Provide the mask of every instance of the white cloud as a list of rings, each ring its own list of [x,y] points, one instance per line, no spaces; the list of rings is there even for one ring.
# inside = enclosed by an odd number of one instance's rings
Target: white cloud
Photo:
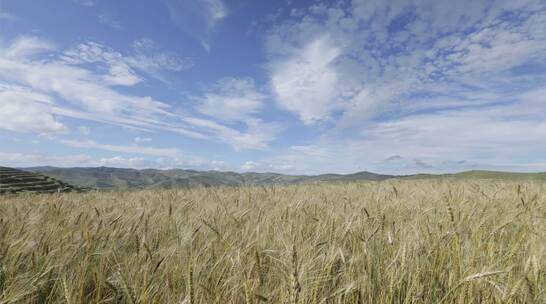
[[[323,158],[331,157],[332,155],[329,151],[329,149],[315,145],[301,146],[303,145],[298,145],[296,146],[291,146],[292,150],[303,155],[314,157]]]
[[[47,134],[65,131],[66,127],[52,114],[51,107],[53,102],[49,96],[28,91],[20,87],[10,86],[5,86],[0,83],[0,116],[0,129],[5,129],[17,132],[32,132],[42,134]]]
[[[236,150],[243,149],[264,149],[268,147],[269,143],[275,139],[281,128],[278,124],[271,122],[266,122],[260,119],[254,118],[250,118],[243,122],[247,125],[245,132],[236,131],[232,130],[228,132],[224,133],[235,148]]]
[[[272,170],[279,171],[290,171],[294,169],[294,166],[289,164],[270,164],[269,166]]]
[[[258,112],[263,107],[266,96],[258,91],[252,79],[248,78],[225,78],[220,80],[212,90],[208,90],[201,96],[195,97],[197,111],[222,121],[239,121],[247,119]]]
[[[4,166],[19,167],[44,166],[50,165],[51,166],[59,166],[63,167],[76,166],[80,166],[88,163],[91,161],[91,157],[84,155],[63,155],[55,156],[42,154],[32,153],[27,154],[23,153],[12,153],[0,152],[0,161]]]
[[[513,97],[518,99],[518,105],[500,105],[492,107],[453,109],[395,118],[374,124],[369,124],[362,128],[359,135],[343,138],[325,138],[311,146],[293,146],[273,157],[261,161],[272,163],[288,163],[294,165],[294,172],[307,173],[338,172],[348,173],[361,170],[400,174],[405,173],[459,171],[479,168],[484,169],[535,171],[542,171],[546,170],[543,154],[546,148],[546,119],[545,97],[543,90],[529,92]]]
[[[101,158],[93,162],[100,166],[111,167],[134,168],[139,168],[146,167],[146,164],[151,163],[144,158],[140,157],[132,157],[128,158],[120,156],[115,156],[108,158]]]
[[[228,168],[223,161],[215,160],[209,160],[191,157],[187,158],[152,158],[115,156],[99,158],[95,158],[85,154],[67,155],[48,155],[36,153],[10,153],[0,152],[0,161],[4,166],[17,167],[47,166],[70,167],[93,167],[106,166],[113,167],[142,169],[149,168],[165,169],[184,168],[190,168],[206,170],[211,169],[216,170],[220,169],[225,170]]]
[[[128,146],[105,144],[94,142],[96,141],[88,140],[83,141],[77,140],[60,140],[60,143],[72,147],[76,148],[91,149],[96,149],[114,152],[148,155],[154,156],[171,157],[178,157],[182,154],[180,150],[173,148],[159,148],[144,146]]]
[[[444,51],[446,46],[442,49],[436,49],[436,59],[441,61],[435,63],[439,66],[447,64],[452,64],[456,66],[455,72],[467,73],[481,75],[485,73],[493,73],[507,70],[525,62],[535,60],[544,57],[544,42],[546,38],[543,33],[532,29],[530,25],[539,20],[542,25],[546,24],[546,16],[535,15],[519,26],[506,22],[483,28],[465,37],[454,41],[449,45],[450,51],[448,56],[437,55],[437,53]]]
[[[304,124],[330,120],[335,127],[323,126],[322,134],[305,146],[296,145],[263,162],[295,165],[294,172],[315,173],[332,171],[345,172],[374,169],[378,171],[399,173],[404,172],[459,170],[479,167],[494,169],[503,168],[528,170],[541,159],[546,117],[543,85],[546,78],[543,73],[525,75],[515,70],[522,65],[544,66],[546,62],[546,5],[540,1],[493,1],[487,2],[465,1],[454,3],[431,1],[355,1],[348,5],[319,5],[300,11],[291,18],[273,27],[268,34],[267,42],[272,90],[284,108],[298,115]],[[325,37],[318,54],[331,60],[317,59],[325,68],[319,73],[306,73],[309,55],[305,56],[318,37]],[[320,77],[329,80],[318,86]],[[401,157],[384,161],[395,154]],[[335,56],[327,57],[332,49]],[[305,92],[305,88],[318,87]]]
[[[139,97],[120,94],[109,87],[109,83],[105,84],[100,81],[94,73],[82,68],[69,66],[59,62],[24,61],[6,60],[0,58],[0,68],[2,72],[0,79],[11,83],[15,82],[41,92],[58,94],[66,100],[81,106],[88,111],[106,114],[113,114],[130,113],[135,116],[140,116],[144,119],[164,112],[169,106],[162,102],[157,101],[149,97]]]
[[[328,119],[332,110],[336,109],[337,94],[336,90],[338,78],[337,72],[331,65],[334,60],[339,56],[340,51],[327,36],[323,36],[311,42],[302,49],[297,51],[286,59],[274,64],[272,70],[271,83],[273,92],[277,95],[278,101],[282,107],[298,115],[305,124],[309,124],[319,121]]]
[[[195,109],[199,112],[214,119],[214,120],[195,118],[185,118],[184,120],[193,125],[210,130],[212,136],[219,141],[227,142],[231,143],[236,150],[245,149],[264,149],[268,147],[269,142],[273,141],[281,129],[277,123],[271,122],[267,122],[257,117],[260,112],[264,110],[266,97],[255,85],[253,79],[249,78],[225,78],[220,80],[211,88],[206,89],[200,96],[189,97],[195,102]],[[221,121],[229,125],[237,125],[237,127],[229,127],[220,123]]]
[[[268,147],[268,143],[272,141],[280,130],[280,128],[277,124],[265,122],[259,119],[254,118],[250,118],[244,121],[246,127],[244,131],[240,131],[236,129],[228,127],[211,120],[201,119],[199,118],[189,117],[183,120],[204,130],[208,130],[211,136],[218,141],[230,143],[237,151],[243,149],[264,149]]]
[[[218,22],[222,20],[228,16],[228,11],[226,5],[220,0],[203,0],[204,4],[205,4],[208,20],[208,27],[211,28],[215,26]]]
[[[105,80],[110,84],[132,86],[142,81],[135,69],[163,81],[164,79],[161,74],[162,71],[174,71],[179,72],[187,69],[193,66],[193,63],[189,57],[182,58],[172,53],[160,50],[156,43],[150,39],[145,38],[134,41],[133,45],[134,52],[128,55],[124,55],[100,44],[93,42],[88,42],[80,44],[76,47],[63,52],[62,59],[69,64],[98,63],[103,63],[108,69],[110,73],[105,76]]]
[[[88,7],[93,7],[95,5],[95,1],[93,0],[72,0],[74,3]]]
[[[109,84],[114,85],[132,86],[142,81],[125,61],[125,59],[120,53],[107,49],[101,45],[93,42],[89,42],[79,45],[75,48],[64,51],[62,59],[69,64],[98,63],[104,63],[107,67],[109,73],[104,76],[104,81]]]
[[[136,143],[151,142],[152,142],[152,138],[146,137],[135,137],[134,140]]]
[[[63,116],[111,124],[144,131],[159,130],[178,133],[192,138],[218,140],[231,144],[237,149],[260,149],[266,147],[268,142],[272,140],[278,129],[272,124],[250,117],[243,122],[244,128],[228,127],[212,120],[196,118],[186,113],[176,113],[172,106],[165,102],[157,100],[149,96],[135,96],[118,92],[115,87],[119,85],[131,86],[140,82],[142,78],[126,63],[126,58],[119,53],[94,43],[86,43],[63,53],[59,60],[54,59],[42,60],[34,56],[51,55],[48,51],[51,44],[37,39],[19,39],[7,48],[14,57],[3,57],[8,52],[0,52],[0,85],[16,84],[29,92],[50,98],[54,103],[41,106],[42,114],[49,124],[43,123],[44,131],[61,130],[60,125],[53,124],[55,116]],[[95,70],[89,68],[83,63],[106,63],[106,74],[100,67]]]
[[[252,171],[257,169],[259,165],[259,164],[253,161],[247,161],[241,166],[241,170],[246,171]]]
[[[171,52],[161,51],[158,45],[152,40],[148,38],[142,38],[133,42],[134,54],[126,57],[126,62],[131,66],[141,71],[150,73],[156,76],[159,71],[166,70],[174,71],[178,72],[189,69],[193,66],[193,61],[188,57],[181,57]]]
[[[62,132],[70,120],[63,117],[91,120],[150,132],[163,131],[176,132],[188,137],[230,144],[235,149],[267,149],[271,144],[285,143],[287,147],[277,156],[259,160],[263,167],[279,170],[288,165],[298,172],[353,171],[360,169],[432,171],[480,166],[493,167],[503,162],[519,169],[543,163],[545,121],[546,7],[545,1],[470,1],[449,2],[426,0],[365,1],[355,0],[342,4],[320,4],[279,13],[278,22],[266,34],[266,47],[269,96],[253,80],[244,78],[226,78],[181,103],[185,108],[174,108],[175,103],[124,93],[143,89],[149,76],[161,79],[161,72],[179,72],[191,66],[191,60],[163,51],[150,39],[138,39],[130,52],[121,53],[99,44],[86,43],[64,52],[62,57],[54,56],[55,45],[39,38],[22,37],[0,49],[0,87],[20,90],[18,101],[3,106],[13,113],[21,113],[22,106],[42,115],[43,121],[25,123],[29,117],[14,115],[0,121],[0,127],[11,130],[28,128],[26,132],[49,133]],[[210,44],[214,30],[229,14],[225,4],[219,1],[166,0],[174,23],[206,45]],[[281,108],[296,115],[305,126],[290,121],[286,142],[274,141],[280,131],[279,112],[269,113],[268,100],[275,100]],[[126,152],[118,146],[93,143],[95,147]],[[315,137],[296,142],[302,135]],[[118,86],[135,87],[129,91]]]
[[[352,141],[347,150],[356,155],[365,155],[371,159],[390,154],[404,154],[406,159],[420,159],[420,163],[427,163],[435,171],[445,170],[445,162],[455,164],[461,160],[466,160],[472,163],[492,167],[511,164],[515,167],[524,167],[539,155],[546,145],[542,139],[546,134],[546,124],[542,121],[501,117],[496,112],[511,111],[510,107],[501,107],[496,109],[480,110],[473,109],[447,111],[413,116],[378,124],[372,128],[363,132],[363,138]],[[464,169],[468,163],[459,163]],[[545,169],[537,167],[535,170]]]
[[[453,99],[468,103],[468,99],[459,98],[462,94],[487,92],[502,95],[507,86],[529,85],[529,78],[516,83],[509,75],[511,69],[523,63],[537,61],[544,62],[546,57],[545,5],[539,1],[529,1],[514,3],[503,1],[460,1],[454,4],[437,1],[365,1],[355,0],[348,6],[330,5],[314,6],[273,27],[267,38],[272,89],[285,109],[297,114],[304,124],[331,119],[338,129],[358,126],[386,111],[398,110],[411,105],[412,95],[434,93],[436,97],[446,98],[455,93],[457,98]],[[509,11],[514,15],[512,20],[504,14]],[[485,103],[495,103],[491,98]],[[442,92],[439,87],[448,88]]]
[[[16,39],[7,49],[3,50],[4,54],[3,57],[15,59],[20,58],[30,57],[34,55],[49,51],[55,50],[55,46],[51,42],[41,39],[34,37],[23,36]]]
[[[215,29],[221,21],[228,17],[229,10],[225,3],[221,0],[163,0],[169,10],[170,18],[174,25],[187,34],[198,40],[206,51],[210,51],[211,43],[211,37]]]

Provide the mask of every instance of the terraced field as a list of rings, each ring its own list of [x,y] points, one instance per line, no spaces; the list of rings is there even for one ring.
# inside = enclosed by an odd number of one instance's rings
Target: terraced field
[[[41,174],[5,167],[0,167],[0,194],[13,193],[53,193],[76,192],[83,192],[85,189],[78,187],[69,184]]]

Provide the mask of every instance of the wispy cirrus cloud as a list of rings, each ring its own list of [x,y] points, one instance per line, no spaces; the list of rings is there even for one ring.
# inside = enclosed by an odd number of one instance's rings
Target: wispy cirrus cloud
[[[193,100],[197,103],[196,108],[200,113],[213,117],[218,120],[231,122],[242,121],[251,117],[263,108],[266,97],[255,84],[253,79],[249,78],[225,78],[218,81],[214,86],[206,89],[201,96],[195,96]]]
[[[524,169],[541,157],[546,116],[546,101],[541,93],[546,76],[543,72],[525,73],[525,66],[543,66],[546,62],[546,5],[540,1],[507,2],[503,1],[462,1],[447,4],[440,1],[355,1],[343,4],[315,4],[271,27],[267,37],[268,62],[271,90],[280,106],[297,115],[302,123],[313,128],[321,121],[322,134],[308,145],[287,149],[270,159],[264,159],[259,162],[293,165],[302,172],[339,171],[349,172],[359,169],[374,169],[378,171],[402,172],[454,170],[478,167],[495,168],[500,164],[510,164],[511,169]],[[381,161],[393,155],[399,155],[396,166],[388,167]],[[318,45],[317,52],[311,51]]]
[[[134,140],[134,142],[139,143],[148,142],[152,142],[153,140],[152,138],[148,137],[135,137]]]
[[[160,158],[132,157],[118,155],[110,157],[93,157],[87,154],[56,155],[36,153],[12,153],[0,152],[0,161],[3,165],[15,167],[49,166],[66,167],[96,167],[105,166],[109,167],[132,168],[142,169],[151,168],[163,169],[186,168],[191,168],[205,170],[226,170],[227,166],[223,160],[208,160],[200,158],[183,156],[185,157],[169,158],[162,157]]]
[[[83,149],[96,149],[114,152],[126,153],[131,154],[138,154],[154,156],[167,157],[180,157],[183,153],[179,149],[173,148],[159,148],[147,146],[135,145],[114,145],[110,144],[98,143],[92,140],[73,140],[65,139],[60,141],[60,143],[72,147]]]
[[[12,59],[14,60],[27,58],[36,55],[46,52],[52,51],[56,49],[55,45],[51,42],[46,40],[35,37],[29,36],[21,36],[14,40],[9,47],[3,49],[3,57],[7,59]]]
[[[295,172],[307,173],[334,172],[350,173],[359,170],[364,170],[398,174],[405,173],[460,171],[479,168],[483,169],[527,171],[546,171],[546,162],[536,161],[543,158],[542,153],[546,147],[546,142],[542,139],[546,136],[545,109],[546,100],[543,89],[512,97],[518,102],[491,107],[479,108],[470,107],[449,109],[429,113],[425,112],[369,124],[357,134],[346,138],[324,137],[310,146],[295,146],[280,152],[273,157],[259,160],[264,163],[293,165]]]
[[[168,9],[171,20],[176,27],[198,40],[206,51],[210,51],[211,35],[218,24],[229,15],[229,10],[225,3],[221,0],[163,0]]]
[[[66,130],[60,119],[65,117],[105,123],[143,131],[167,131],[177,133],[190,138],[223,142],[231,145],[236,149],[263,149],[273,140],[278,130],[276,125],[251,116],[246,116],[241,127],[228,126],[214,120],[197,117],[188,112],[180,113],[168,102],[158,100],[150,96],[139,96],[122,93],[116,88],[120,86],[135,86],[142,82],[144,78],[139,72],[143,66],[152,66],[156,69],[182,69],[184,64],[175,58],[127,56],[98,44],[90,42],[59,52],[51,42],[33,37],[20,37],[6,47],[0,56],[0,94],[11,98],[9,105],[4,105],[5,113],[18,114],[15,118],[5,119],[1,128],[23,132],[27,131],[60,132]],[[141,40],[136,42],[137,48],[151,49],[150,41]],[[261,98],[257,93],[249,92],[248,97]],[[31,115],[23,115],[24,108],[38,117]],[[56,53],[62,55],[50,56]]]
[[[101,44],[93,42],[88,42],[80,44],[73,48],[63,51],[62,60],[69,64],[79,64],[88,63],[103,64],[109,72],[106,76],[106,80],[113,84],[126,85],[133,85],[142,81],[137,72],[143,73],[162,80],[161,71],[172,71],[179,72],[191,68],[193,64],[189,57],[180,57],[170,52],[162,51],[153,40],[146,38],[142,38],[133,42],[133,54],[122,54]]]
[[[95,5],[95,0],[72,0],[74,3],[88,7],[94,7]]]
[[[306,124],[338,114],[337,126],[345,127],[361,123],[386,110],[403,109],[414,96],[433,93],[437,97],[465,102],[464,94],[501,93],[507,80],[516,80],[510,74],[511,69],[526,62],[537,60],[543,61],[546,53],[544,27],[545,21],[544,4],[539,1],[530,1],[517,4],[502,1],[484,2],[460,2],[448,5],[435,1],[396,1],[388,4],[381,1],[354,1],[349,5],[315,5],[289,20],[273,27],[268,37],[272,91],[277,95],[278,102],[299,117]],[[518,17],[506,18],[505,12],[510,12]],[[439,92],[438,87],[447,87],[448,91]],[[515,87],[527,80],[511,84]]]
[[[149,38],[141,38],[133,42],[134,54],[127,57],[128,63],[135,68],[143,72],[151,72],[152,74],[157,73],[163,70],[179,72],[192,68],[194,64],[190,57],[181,57],[172,52],[162,51],[155,41]]]
[[[207,26],[209,29],[214,27],[219,22],[223,19],[227,17],[229,12],[226,6],[222,0],[204,0],[203,2],[205,10],[205,14],[207,17]]]
[[[164,0],[159,7],[172,19],[161,29],[170,34],[172,23],[187,34],[178,37],[183,45],[171,40],[173,48],[188,50],[192,58],[164,49],[151,39],[144,38],[113,48],[106,43],[85,41],[74,44],[26,36],[0,41],[0,96],[9,103],[0,105],[0,129],[13,132],[30,143],[34,134],[46,134],[75,145],[83,142],[95,154],[121,154],[111,162],[130,164],[129,159],[180,158],[161,150],[146,150],[148,154],[134,155],[132,146],[152,146],[146,139],[153,137],[154,146],[182,139],[174,147],[188,145],[206,153],[227,155],[232,161],[230,168],[241,169],[241,159],[252,161],[257,171],[274,170],[303,173],[344,172],[371,170],[391,173],[452,170],[475,168],[544,168],[543,143],[546,115],[544,84],[546,80],[546,4],[540,0],[508,1],[500,0],[451,2],[430,0],[325,2],[277,7],[260,29],[263,33],[232,49],[243,53],[252,48],[244,67],[230,60],[230,52],[203,52],[191,42],[197,40],[208,50],[221,26],[226,26],[226,39],[239,38],[243,22],[224,22],[232,13],[225,2],[217,0],[186,1]],[[130,140],[125,148],[110,135],[101,138],[101,132],[115,130]],[[102,3],[95,2],[95,7],[84,13],[101,12]],[[88,135],[78,127],[86,124],[94,131]],[[230,8],[252,10],[253,5]],[[226,150],[215,149],[225,144]],[[257,44],[266,42],[263,49]]]
[[[241,122],[247,127],[243,131],[224,125],[213,120],[191,117],[186,117],[182,119],[189,124],[199,128],[218,142],[222,142],[231,144],[235,150],[250,149],[254,149],[258,150],[267,148],[270,142],[274,140],[281,129],[278,124],[271,122],[266,122],[258,118],[249,118]]]

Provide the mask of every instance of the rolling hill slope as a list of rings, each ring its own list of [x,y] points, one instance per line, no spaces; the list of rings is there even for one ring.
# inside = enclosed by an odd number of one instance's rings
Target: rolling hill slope
[[[4,167],[0,167],[0,194],[9,193],[21,193],[25,192],[40,193],[46,193],[69,192],[77,191],[78,192],[86,190],[72,185],[38,173]]]
[[[175,169],[167,170],[146,169],[142,170],[101,167],[95,168],[68,168],[46,167],[36,167],[25,169],[44,174],[76,185],[101,189],[136,189],[159,188],[173,188],[203,186],[228,186],[282,184],[293,184],[309,182],[336,181],[369,180],[377,181],[395,177],[388,175],[383,175],[366,172],[345,175],[337,174],[327,174],[314,176],[294,175],[286,175],[274,173],[256,173],[252,172],[246,173],[211,171],[202,171]]]
[[[324,182],[369,181],[380,181],[393,178],[410,179],[443,178],[466,179],[526,180],[539,180],[546,181],[546,173],[520,173],[489,171],[467,171],[458,173],[437,175],[431,174],[421,174],[401,176],[376,174],[369,172],[359,172],[351,174],[325,174],[312,176],[304,175],[287,175],[275,173],[245,173],[214,171],[203,171],[176,169],[167,170],[147,169],[141,170],[103,167],[87,168],[34,167],[27,170],[47,175],[74,185],[99,189],[124,189],[185,188],[199,186],[230,186],[253,185],[289,184]]]
[[[474,171],[468,171],[452,174],[448,174],[445,176],[450,176],[458,178],[471,179],[486,179],[509,180],[529,180],[546,181],[546,172],[534,173],[505,172],[499,171],[472,170]]]

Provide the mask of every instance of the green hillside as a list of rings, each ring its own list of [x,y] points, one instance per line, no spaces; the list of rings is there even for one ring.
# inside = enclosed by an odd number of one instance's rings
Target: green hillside
[[[54,178],[33,172],[4,167],[0,167],[0,194],[12,193],[53,193],[78,191],[79,192],[84,190],[83,188],[74,186],[65,182],[54,179]]]
[[[488,171],[469,171],[451,174],[421,174],[401,176],[376,174],[369,172],[360,172],[349,174],[325,174],[312,176],[308,175],[287,175],[275,173],[259,173],[251,172],[245,173],[214,171],[203,171],[176,169],[167,170],[147,169],[141,170],[103,167],[91,168],[68,168],[46,167],[27,168],[27,170],[47,175],[74,185],[99,189],[159,189],[222,186],[289,184],[328,182],[371,181],[380,181],[393,178],[406,179],[450,178],[459,179],[489,179],[522,181],[533,180],[546,180],[546,173],[519,173]]]
[[[246,173],[211,171],[201,171],[176,169],[168,170],[146,169],[142,170],[101,167],[95,168],[68,168],[46,167],[37,167],[26,169],[47,175],[76,185],[101,189],[139,189],[162,188],[184,188],[200,186],[230,186],[253,185],[290,184],[331,181],[382,180],[394,177],[389,175],[383,175],[366,172],[345,175],[337,174],[327,174],[314,176],[294,175],[286,175],[275,173],[260,173],[250,172]]]
[[[445,175],[458,178],[481,179],[490,179],[513,180],[535,180],[546,181],[546,172],[536,173],[524,173],[510,172],[494,171],[472,170],[474,171],[469,171]]]

